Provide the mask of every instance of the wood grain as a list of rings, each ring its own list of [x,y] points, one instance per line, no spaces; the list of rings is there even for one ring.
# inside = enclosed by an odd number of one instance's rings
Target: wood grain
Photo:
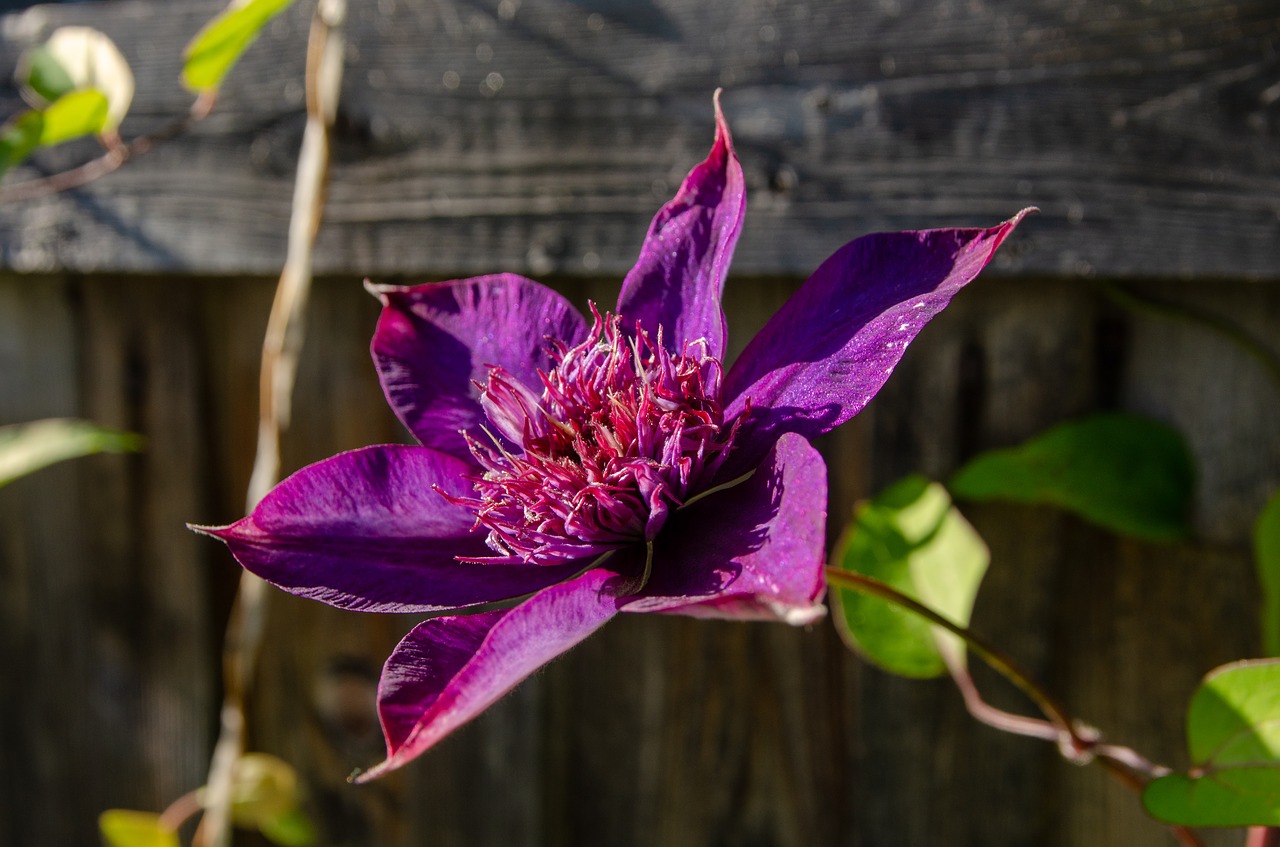
[[[301,770],[324,843],[358,845],[843,845],[1165,845],[1169,837],[1099,771],[1067,767],[1045,746],[975,725],[947,684],[897,681],[858,663],[824,622],[808,630],[624,615],[406,771],[369,787],[350,787],[345,776],[381,757],[372,703],[378,667],[411,620],[348,613],[282,596],[275,598],[252,717],[252,745],[285,757]],[[202,778],[218,678],[216,640],[236,571],[223,549],[188,533],[182,521],[218,522],[238,517],[251,454],[256,360],[271,280],[0,276],[0,422],[50,414],[85,414],[148,434],[152,451],[140,457],[96,457],[55,468],[0,490],[0,569],[5,581],[0,631],[4,696],[0,815],[5,843],[91,843],[94,816],[106,806],[158,808]],[[1171,420],[1188,433],[1200,467],[1196,544],[1173,547],[1122,542],[1057,512],[999,505],[965,507],[994,553],[974,622],[1108,736],[1177,763],[1182,705],[1202,672],[1256,649],[1255,587],[1245,549],[1246,519],[1221,520],[1223,497],[1245,512],[1280,481],[1269,412],[1276,395],[1248,357],[1192,327],[1117,312],[1086,285],[1030,279],[981,281],[923,333],[882,394],[854,424],[821,444],[831,466],[834,532],[854,501],[914,469],[943,477],[975,450],[1012,443],[1058,420],[1096,408],[1133,408]],[[285,461],[291,468],[348,447],[405,438],[381,399],[366,349],[377,306],[351,277],[318,283]],[[1146,291],[1219,308],[1261,333],[1280,309],[1275,287],[1214,281]],[[793,288],[794,281],[756,279],[732,286],[726,302],[735,350]],[[576,302],[610,297],[615,283],[597,280],[561,286]],[[990,699],[1010,709],[1028,706],[988,674],[978,676]],[[1198,402],[1197,397],[1225,380],[1222,396],[1248,392],[1234,402]]]
[[[316,266],[329,273],[444,275],[519,269],[536,276],[618,274],[628,267],[651,215],[711,143],[711,91],[719,85],[747,172],[751,209],[736,266],[740,273],[802,276],[842,243],[862,232],[948,224],[989,225],[1030,204],[1043,209],[1002,253],[996,271],[1076,276],[1276,279],[1280,261],[1280,19],[1273,0],[1033,0],[897,0],[881,3],[561,0],[391,0],[354,6],[331,193]],[[88,188],[0,209],[0,265],[17,270],[275,273],[282,259],[290,184],[302,123],[301,72],[307,3],[276,21],[231,76],[215,115],[195,132]],[[180,46],[222,5],[216,0],[125,0],[38,8],[6,19],[0,43],[0,71],[12,66],[23,46],[64,22],[97,25],[120,43],[140,82],[127,133],[150,130],[181,114],[190,101],[177,85]],[[18,181],[67,166],[93,153],[88,142],[42,154],[7,179]],[[13,89],[0,93],[0,107],[18,108]]]

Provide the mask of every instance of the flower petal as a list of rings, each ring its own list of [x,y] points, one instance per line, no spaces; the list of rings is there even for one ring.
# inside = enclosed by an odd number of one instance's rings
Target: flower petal
[[[624,612],[670,612],[701,617],[780,620],[795,624],[807,624],[826,613],[819,601],[825,590],[825,530],[827,499],[826,466],[817,451],[801,436],[786,433],[751,477],[736,486],[709,496],[673,514],[655,546],[653,577],[640,598],[623,604]]]
[[[435,618],[418,625],[400,643],[385,664],[379,690],[379,711],[387,744],[387,760],[359,776],[360,783],[377,777],[416,757],[487,708],[548,661],[579,643],[617,613],[617,598],[608,591],[608,584],[618,578],[607,570],[594,569],[573,580],[542,591],[515,608],[466,616]]]
[[[726,343],[726,332],[721,302],[724,281],[741,228],[746,205],[744,179],[716,93],[715,110],[717,132],[709,157],[690,172],[674,199],[658,212],[645,239],[637,263],[623,282],[616,312],[637,321],[652,333],[662,326],[665,346],[673,352],[680,352],[685,342],[707,338],[710,354],[722,359]]]
[[[484,419],[475,382],[483,383],[491,366],[499,366],[531,388],[542,388],[536,371],[551,368],[548,337],[572,346],[586,336],[586,325],[578,311],[561,295],[533,281],[512,273],[407,287],[387,286],[370,287],[385,305],[372,342],[372,352],[384,391],[396,414],[422,444],[468,459],[470,454],[460,432],[474,430]]]
[[[868,235],[846,245],[826,260],[749,344],[725,378],[726,418],[742,413],[749,399],[751,412],[737,443],[749,446],[739,460],[749,466],[782,432],[796,432],[811,438],[832,429],[859,412],[881,388],[915,336],[988,263],[999,245],[1029,210],[1024,210],[1008,221],[990,229],[949,229]]]
[[[479,534],[472,534],[473,515],[449,502],[433,486],[454,497],[473,494],[465,477],[475,469],[457,458],[426,448],[394,445],[370,447],[342,454],[300,470],[268,493],[251,515],[230,526],[203,530],[225,541],[243,567],[291,593],[352,610],[384,612],[436,612],[524,596],[571,577],[583,568],[579,562],[552,566],[522,565],[485,565],[459,562],[454,558],[492,555]]]

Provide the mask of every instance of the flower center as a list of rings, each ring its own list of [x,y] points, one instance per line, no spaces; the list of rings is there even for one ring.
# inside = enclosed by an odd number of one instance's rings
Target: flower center
[[[485,472],[473,480],[477,497],[459,501],[474,510],[478,525],[488,529],[487,543],[499,556],[483,561],[549,563],[596,555],[654,538],[670,513],[703,487],[722,463],[736,427],[724,425],[720,394],[723,365],[708,353],[705,339],[686,343],[678,356],[663,347],[661,328],[654,339],[638,324],[632,334],[623,333],[619,316],[601,315],[592,305],[593,326],[586,340],[571,349],[553,341],[553,370],[540,374],[543,389],[538,396],[501,368],[493,368],[481,388],[481,402],[498,433],[489,432],[491,446],[469,438],[470,448]]]

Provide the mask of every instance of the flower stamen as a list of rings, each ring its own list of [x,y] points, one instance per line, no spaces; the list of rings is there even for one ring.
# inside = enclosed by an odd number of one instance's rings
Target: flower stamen
[[[472,479],[476,496],[450,499],[471,509],[495,556],[476,561],[497,562],[554,563],[652,541],[672,509],[689,505],[686,496],[714,476],[732,442],[737,423],[726,426],[719,394],[723,368],[702,339],[685,343],[679,355],[664,349],[661,326],[653,337],[638,324],[625,333],[620,316],[602,314],[592,305],[593,325],[585,340],[574,347],[552,344],[553,368],[539,374],[542,392],[537,396],[501,367],[493,367],[480,387],[482,403],[496,431],[482,426],[490,445],[469,436],[465,440],[484,473]],[[650,548],[641,585],[648,581],[653,559]]]

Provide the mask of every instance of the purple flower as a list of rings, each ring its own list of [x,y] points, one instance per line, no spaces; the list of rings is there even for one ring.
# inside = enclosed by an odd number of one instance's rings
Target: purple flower
[[[225,541],[244,567],[287,591],[352,610],[435,614],[412,630],[387,660],[379,689],[379,709],[388,748],[387,759],[360,778],[373,778],[414,758],[622,611],[811,622],[823,613],[827,469],[809,441],[857,414],[881,387],[915,335],[982,269],[1022,215],[991,229],[953,229],[873,235],[846,244],[819,268],[726,371],[722,287],[746,209],[743,175],[717,102],[713,149],[655,218],[613,313],[592,308],[589,323],[560,294],[512,273],[409,287],[373,287],[384,305],[371,348],[388,401],[422,446],[383,445],[345,453],[303,469],[276,487],[246,519],[210,532]]]

